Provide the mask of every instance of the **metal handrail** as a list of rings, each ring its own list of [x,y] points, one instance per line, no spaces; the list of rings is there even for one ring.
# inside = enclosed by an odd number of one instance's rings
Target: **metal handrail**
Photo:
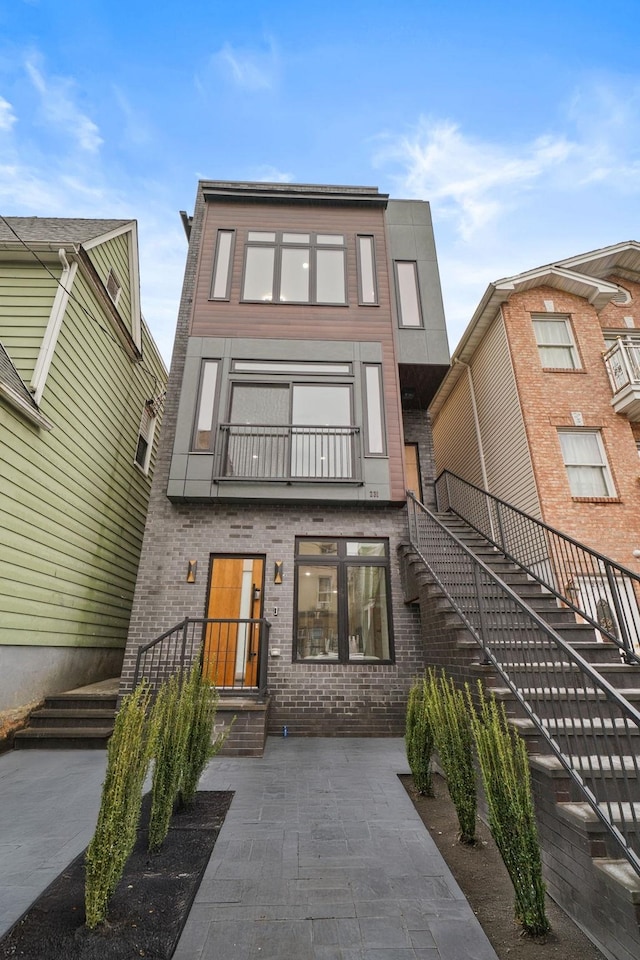
[[[360,452],[359,448],[360,428],[355,425],[332,425],[262,424],[223,423],[219,425],[220,432],[214,469],[215,479],[301,482],[306,481],[360,482]]]
[[[640,876],[640,805],[637,786],[640,781],[640,713],[589,663],[430,511],[409,492],[408,497],[409,534],[411,545],[483,651],[484,662],[493,665],[553,755],[557,758],[625,858]]]
[[[219,625],[219,635],[226,627],[226,634],[245,625],[248,633],[253,627],[258,630],[258,650],[253,652],[247,644],[245,663],[254,656],[258,657],[256,683],[237,682],[235,675],[235,663],[231,664],[232,683],[216,682],[215,686],[220,694],[236,693],[240,690],[249,690],[262,698],[267,694],[267,666],[268,642],[271,623],[264,618],[186,618],[157,637],[139,647],[137,653],[133,679],[134,688],[141,679],[147,680],[153,690],[173,675],[191,667],[196,660],[200,661],[204,672],[214,672],[222,662],[219,648],[210,650],[206,642],[208,628]]]
[[[640,594],[640,576],[633,571],[496,496],[444,469],[435,482],[437,507],[439,511],[450,511],[466,522],[568,607],[600,633],[603,638],[619,646],[626,662],[640,663],[640,614],[637,607]],[[597,593],[596,613],[587,608],[586,599],[596,600]]]

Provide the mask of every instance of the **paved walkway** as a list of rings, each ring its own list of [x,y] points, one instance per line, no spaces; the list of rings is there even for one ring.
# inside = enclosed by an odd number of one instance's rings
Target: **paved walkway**
[[[271,738],[263,759],[214,759],[203,777],[202,788],[237,791],[173,960],[497,960],[468,904],[414,810],[396,774],[407,771],[402,740]],[[9,927],[48,884],[89,841],[95,823],[106,755],[98,751],[17,751],[0,757],[0,931]]]

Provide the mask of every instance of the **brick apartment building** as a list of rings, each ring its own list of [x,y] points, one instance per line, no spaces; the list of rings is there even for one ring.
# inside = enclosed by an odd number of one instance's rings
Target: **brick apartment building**
[[[640,243],[624,242],[506,278],[489,286],[453,356],[451,369],[430,406],[437,473],[446,469],[485,489],[635,571],[640,573]],[[562,580],[596,618],[612,616],[610,587],[603,578],[588,577],[567,563]],[[639,638],[638,598],[625,595],[622,602]]]
[[[396,735],[402,732],[407,688],[425,663],[416,608],[404,605],[396,546],[406,538],[406,488],[429,497],[433,476],[432,443],[426,409],[448,368],[449,358],[429,205],[425,202],[391,200],[375,188],[200,181],[193,216],[183,216],[189,247],[161,442],[123,672],[123,690],[132,682],[137,648],[167,631],[169,637],[154,649],[168,651],[180,641],[172,628],[186,617],[224,621],[193,625],[208,673],[223,692],[267,688],[270,700],[269,730],[308,735]]]

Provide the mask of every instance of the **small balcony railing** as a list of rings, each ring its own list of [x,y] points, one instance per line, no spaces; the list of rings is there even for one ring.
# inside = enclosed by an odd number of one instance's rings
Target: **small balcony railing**
[[[360,481],[359,426],[312,426],[221,423],[216,471],[217,479],[269,481]]]
[[[621,413],[633,420],[640,420],[640,340],[628,338],[620,338],[604,355],[603,359],[607,370],[613,394],[613,404],[617,413]]]

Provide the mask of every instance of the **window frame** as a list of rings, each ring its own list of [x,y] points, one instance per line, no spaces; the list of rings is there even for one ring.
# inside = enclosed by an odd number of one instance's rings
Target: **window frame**
[[[582,359],[579,351],[570,316],[565,314],[531,314],[532,327],[536,344],[539,359],[543,370],[557,372],[574,372],[583,370]],[[546,323],[563,323],[569,338],[569,343],[539,343],[535,323]],[[567,350],[567,355],[574,361],[572,366],[551,366],[544,363],[542,351],[547,348]]]
[[[618,498],[613,476],[607,456],[601,428],[579,428],[578,429],[564,428],[558,428],[558,434],[562,461],[564,466],[572,499],[577,500],[614,500]],[[600,463],[590,462],[575,462],[567,463],[565,452],[560,439],[561,435],[569,436],[583,435],[595,436],[599,453],[601,458]],[[570,467],[585,468],[599,470],[605,486],[606,492],[601,494],[586,494],[575,491],[572,485]]]
[[[363,455],[367,457],[378,458],[385,458],[387,454],[387,435],[385,417],[383,374],[382,364],[363,362],[362,369],[363,421],[364,446]],[[379,427],[381,435],[381,450],[372,450],[371,437],[372,432],[371,428],[373,412],[370,400],[369,383],[367,374],[369,369],[377,370],[377,379],[379,414]]]
[[[341,666],[386,665],[395,663],[391,586],[391,575],[389,539],[380,537],[346,536],[301,536],[295,538],[294,551],[294,595],[292,653],[292,662],[303,664],[328,663]],[[318,566],[337,571],[337,656],[300,656],[301,632],[308,628],[299,626],[298,598],[299,594],[299,571],[305,566]],[[384,570],[388,652],[388,658],[372,658],[352,653],[350,647],[348,593],[348,571],[350,567],[373,567]],[[381,543],[384,547],[384,554],[380,556],[356,556],[347,554],[347,543]],[[300,554],[300,544],[306,542],[336,544],[338,552],[330,554]]]
[[[202,358],[199,375],[192,435],[190,453],[197,453],[212,454],[216,445],[218,423],[216,414],[219,404],[219,396],[221,388],[221,372],[222,364],[220,359],[214,358]],[[198,445],[198,434],[202,432],[199,428],[200,421],[203,410],[203,390],[206,374],[206,369],[209,364],[215,368],[215,381],[211,406],[211,427],[209,444],[207,448]]]
[[[144,476],[148,476],[150,467],[157,420],[157,414],[154,409],[152,401],[146,401],[143,408],[137,435],[136,448],[134,454],[134,465]],[[139,459],[139,454],[141,447],[141,440],[145,443],[143,459]]]
[[[297,234],[289,230],[270,231],[264,230],[249,230],[246,235],[244,252],[240,302],[255,303],[283,306],[290,305],[305,305],[333,307],[348,307],[347,246],[347,238],[345,234],[329,234],[316,231]],[[309,250],[309,297],[305,300],[281,300],[283,250]],[[272,249],[274,253],[272,270],[271,299],[250,298],[245,295],[249,249]],[[342,253],[342,275],[344,299],[340,301],[319,300],[317,296],[318,278],[318,251],[333,251]],[[323,243],[317,239],[329,236],[342,236],[342,244]],[[250,239],[250,234],[275,234],[274,241]],[[284,241],[282,237],[298,235],[309,240],[292,241]]]
[[[358,279],[358,304],[361,306],[379,306],[379,297],[377,275],[375,249],[375,235],[371,234],[356,234],[357,271]],[[373,289],[373,300],[365,300],[363,280],[363,268],[361,248],[361,240],[370,240],[371,262],[371,266]]]
[[[421,296],[417,261],[408,259],[399,259],[394,261],[394,274],[399,327],[403,329],[424,329],[424,317]],[[407,311],[403,310],[403,299],[399,268],[401,266],[412,266],[416,302],[418,323],[409,323],[405,322],[404,318]],[[404,305],[408,307],[409,303]]]
[[[236,238],[236,230],[233,228],[219,228],[217,232],[209,300],[217,302],[230,301],[234,258]],[[215,295],[215,288],[222,250],[221,245],[221,236],[224,234],[230,234],[230,241],[226,265],[227,275],[224,295]]]

